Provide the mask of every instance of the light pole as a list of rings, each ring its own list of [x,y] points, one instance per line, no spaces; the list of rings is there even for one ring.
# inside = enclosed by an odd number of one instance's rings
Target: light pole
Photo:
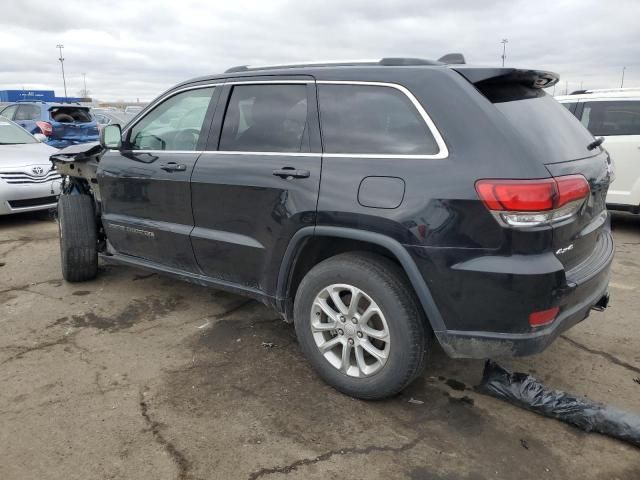
[[[83,93],[83,97],[86,98],[88,97],[88,95],[86,83],[86,73],[82,73],[83,79],[84,88]]]
[[[62,73],[64,89],[65,99],[66,101],[67,95],[66,82],[64,68],[64,62],[63,51],[64,45],[60,44],[56,45],[57,46],[55,47],[59,49],[60,55],[59,60],[61,64]]]
[[[623,66],[622,73],[621,83],[620,88],[623,88],[625,72],[626,68],[626,66]]]
[[[503,52],[501,57],[502,59],[502,66],[503,68],[505,64],[506,52],[506,44],[508,43],[508,39],[505,38],[504,40],[503,38],[501,42],[503,46]]]

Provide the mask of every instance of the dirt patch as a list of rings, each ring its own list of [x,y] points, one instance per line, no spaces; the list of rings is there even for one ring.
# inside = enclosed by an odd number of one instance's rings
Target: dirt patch
[[[183,297],[179,296],[162,297],[151,297],[144,299],[135,299],[120,312],[112,315],[108,315],[92,312],[88,312],[81,315],[71,315],[71,321],[72,326],[80,328],[85,327],[90,327],[105,331],[112,332],[130,328],[137,323],[153,321],[174,311],[183,306]]]
[[[72,294],[72,295],[77,296],[85,296],[91,294],[91,291],[83,290],[79,290],[81,291],[74,291]]]

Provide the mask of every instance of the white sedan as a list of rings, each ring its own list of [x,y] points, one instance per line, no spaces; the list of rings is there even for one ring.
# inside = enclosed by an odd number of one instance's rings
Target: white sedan
[[[60,192],[61,177],[54,169],[48,157],[58,150],[43,143],[16,124],[0,116],[0,215],[54,208],[57,204],[57,198]]]

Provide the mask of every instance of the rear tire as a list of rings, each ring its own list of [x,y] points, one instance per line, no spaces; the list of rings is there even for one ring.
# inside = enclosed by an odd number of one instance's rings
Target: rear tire
[[[297,336],[302,349],[313,368],[326,382],[341,392],[362,399],[380,399],[395,395],[402,390],[424,370],[432,336],[421,307],[410,285],[399,266],[387,258],[377,255],[364,252],[341,254],[323,261],[310,270],[299,285],[294,304],[294,321]],[[332,301],[336,293],[342,305]],[[354,297],[359,299],[354,306],[351,301]]]
[[[62,273],[65,280],[69,282],[80,282],[94,279],[97,275],[98,266],[97,245],[97,227],[92,197],[88,195],[60,195],[58,203],[58,212]]]

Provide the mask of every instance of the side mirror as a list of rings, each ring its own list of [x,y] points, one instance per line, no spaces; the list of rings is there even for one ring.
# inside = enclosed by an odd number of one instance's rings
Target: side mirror
[[[45,143],[47,141],[47,137],[44,134],[40,133],[37,133],[33,134],[33,136],[37,141],[41,143]]]
[[[100,135],[99,140],[102,147],[109,149],[120,149],[122,145],[122,134],[120,125],[117,124],[105,125],[100,131]]]

